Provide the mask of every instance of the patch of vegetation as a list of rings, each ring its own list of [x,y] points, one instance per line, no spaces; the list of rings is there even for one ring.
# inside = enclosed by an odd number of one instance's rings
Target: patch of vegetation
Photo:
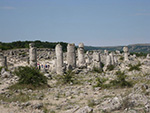
[[[6,72],[7,71],[9,70],[5,67],[0,67],[0,73],[2,69],[5,68]]]
[[[105,82],[109,79],[97,77],[96,80],[96,85],[93,86],[96,87],[106,88],[110,87],[109,84],[105,84]]]
[[[0,42],[0,49],[5,50],[11,49],[24,48],[29,48],[29,43],[35,43],[35,47],[40,48],[50,48],[54,49],[57,44],[60,43],[62,45],[63,49],[63,51],[67,51],[67,43],[63,42],[46,42],[48,41],[44,42],[39,41],[41,40],[37,40],[35,41],[19,41],[8,43],[6,43]]]
[[[0,73],[1,71],[3,67],[0,67]]]
[[[122,56],[120,56],[119,60],[123,61],[124,59],[124,57]]]
[[[32,95],[28,93],[29,94],[20,92],[19,93],[7,92],[7,96],[6,94],[1,94],[0,96],[0,100],[4,101],[5,102],[18,102],[16,101],[21,102],[26,102],[30,100],[36,99],[36,96]]]
[[[135,53],[136,57],[144,57],[144,59],[147,55],[147,53],[139,52],[133,52],[129,54],[134,55]]]
[[[87,102],[89,107],[94,107],[96,104],[94,100],[92,98],[91,100],[87,100],[89,101]]]
[[[115,67],[114,65],[108,65],[107,68],[108,71],[112,71]]]
[[[104,63],[101,62],[101,68],[103,68],[105,66]]]
[[[129,65],[129,71],[131,71],[135,70],[140,71],[141,70],[140,65],[141,67],[141,63],[136,64],[138,65],[133,65],[129,64],[128,67]]]
[[[96,67],[93,67],[92,72],[101,73],[103,72],[103,70]]]
[[[11,86],[10,85],[10,89],[16,88],[19,89],[29,88],[30,89],[34,89],[42,87],[43,88],[48,86],[47,83],[47,79],[38,69],[31,67],[27,67],[29,66],[23,67],[22,66],[20,67],[14,71],[14,74],[19,77],[19,79],[18,83]]]
[[[117,78],[115,80],[111,80],[110,83],[111,84],[113,85],[111,86],[124,87],[131,87],[132,85],[132,83],[127,81],[126,80],[127,75],[124,74],[126,73],[119,71],[116,72]]]
[[[21,55],[23,57],[24,57],[28,54],[25,52],[20,53],[18,54]]]
[[[93,86],[96,87],[101,87],[102,89],[114,87],[116,88],[120,87],[124,88],[122,87],[131,87],[132,85],[132,83],[127,81],[126,80],[127,75],[124,74],[124,72],[118,71],[116,72],[117,78],[115,80],[111,80],[111,81],[107,83],[105,82],[109,79],[97,77],[96,80],[96,85]]]
[[[57,83],[58,84],[77,84],[78,82],[78,81],[75,76],[75,74],[72,70],[68,70],[64,75],[58,75],[56,79],[58,80]]]

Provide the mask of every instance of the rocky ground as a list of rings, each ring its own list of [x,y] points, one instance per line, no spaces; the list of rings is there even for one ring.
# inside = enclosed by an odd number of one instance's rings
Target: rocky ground
[[[49,88],[37,90],[26,89],[20,90],[9,90],[9,86],[17,82],[17,77],[14,76],[9,78],[1,79],[0,82],[0,113],[93,113],[113,112],[116,113],[120,112],[129,113],[150,113],[150,73],[143,73],[143,71],[137,71],[127,72],[128,76],[127,80],[135,84],[129,88],[125,87],[123,88],[119,87],[115,88],[116,87],[105,88],[97,87],[93,87],[96,83],[95,78],[100,77],[112,79],[115,77],[114,73],[116,70],[108,71],[104,73],[88,72],[81,72],[75,76],[79,82],[76,84],[62,84],[58,82],[57,78],[52,76],[52,79],[48,79]]]
[[[49,87],[41,89],[34,90],[26,88],[21,90],[22,89],[10,89],[9,87],[14,84],[18,82],[18,77],[9,72],[14,71],[13,66],[26,65],[24,60],[19,60],[19,64],[13,62],[12,68],[9,68],[9,71],[2,69],[0,75],[0,113],[150,113],[150,59],[142,58],[133,58],[131,57],[129,62],[123,62],[123,60],[118,61],[118,63],[114,69],[105,71],[105,72],[90,71],[86,69],[74,69],[75,74],[73,74],[74,82],[66,84],[62,83],[59,78],[56,74],[52,74],[48,75],[48,83]],[[111,80],[115,80],[117,76],[116,73],[119,70],[128,76],[124,79],[133,85],[130,87],[124,87],[109,85]],[[102,80],[106,80],[105,83],[108,87],[98,86],[97,78],[100,78]],[[134,69],[129,71],[130,67],[129,64],[134,65],[138,65],[140,63],[139,69]]]

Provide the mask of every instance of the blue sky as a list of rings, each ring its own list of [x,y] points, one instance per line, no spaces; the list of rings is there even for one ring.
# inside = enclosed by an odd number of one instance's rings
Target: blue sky
[[[99,46],[106,46],[125,45],[139,43],[150,43],[150,0],[0,0],[0,41],[5,42],[9,42],[21,40],[39,40],[43,41],[56,42],[60,41],[78,44],[78,43],[82,42],[86,45]]]

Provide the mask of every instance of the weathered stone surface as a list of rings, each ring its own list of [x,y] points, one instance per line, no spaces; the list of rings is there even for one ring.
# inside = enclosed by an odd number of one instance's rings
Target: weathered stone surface
[[[7,69],[7,57],[5,56],[1,53],[0,54],[0,67],[6,67]]]
[[[75,113],[90,113],[94,110],[88,106],[84,106],[86,107],[83,107],[76,111]]]
[[[95,68],[101,69],[101,62],[100,53],[96,52],[94,52],[93,55],[93,67],[97,67]]]
[[[82,43],[80,43],[77,51],[78,51],[78,67],[82,67],[80,68],[85,67],[86,67],[85,59],[84,54],[84,44]]]
[[[35,67],[37,67],[37,56],[36,47],[34,47],[34,43],[30,43],[29,46],[30,47],[29,52],[30,66]]]
[[[113,99],[109,99],[101,103],[101,105],[100,109],[101,109],[106,112],[111,112],[113,110],[119,109],[121,106],[122,101],[120,97],[114,97]]]
[[[68,67],[71,66],[73,68],[77,67],[76,66],[76,59],[75,48],[75,44],[68,44],[67,49],[67,61]]]
[[[63,55],[62,46],[59,44],[57,44],[55,48],[56,56],[56,71],[58,75],[63,75],[64,72],[63,67]]]
[[[128,55],[129,55],[128,51],[128,47],[124,47],[123,49],[124,53],[124,61],[129,61]]]

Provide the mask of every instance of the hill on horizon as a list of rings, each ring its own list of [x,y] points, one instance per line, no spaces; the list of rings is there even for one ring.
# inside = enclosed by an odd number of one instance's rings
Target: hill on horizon
[[[63,49],[63,51],[67,51],[67,44],[69,43],[63,42],[49,42],[45,41],[45,42],[38,40],[34,41],[18,41],[6,43],[4,42],[0,42],[0,49],[5,50],[11,49],[24,48],[29,48],[29,43],[35,43],[35,46],[38,48],[49,48],[54,49],[57,44],[60,43],[62,45]],[[150,43],[146,43],[148,44],[131,44],[126,47],[128,47],[130,52],[137,52],[150,53]],[[89,46],[85,46],[85,50],[87,51],[88,50],[102,50],[115,51],[117,50],[122,51],[124,46],[106,46],[101,47]]]

